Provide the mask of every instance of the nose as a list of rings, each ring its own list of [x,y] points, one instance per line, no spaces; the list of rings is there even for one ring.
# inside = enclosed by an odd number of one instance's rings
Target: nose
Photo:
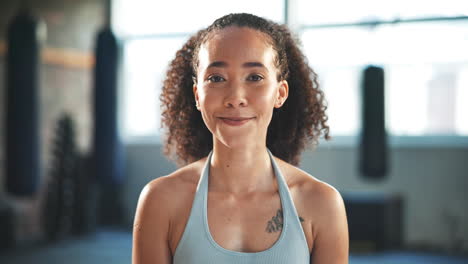
[[[224,99],[224,106],[228,108],[232,108],[243,107],[247,106],[247,101],[245,89],[240,84],[232,83],[229,88],[228,86],[227,89],[227,93]]]

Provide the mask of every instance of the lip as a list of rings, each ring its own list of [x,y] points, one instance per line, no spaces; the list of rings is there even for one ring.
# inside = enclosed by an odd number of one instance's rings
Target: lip
[[[255,117],[248,118],[246,117],[217,117],[220,119],[226,124],[232,126],[240,126],[246,123],[255,118]]]

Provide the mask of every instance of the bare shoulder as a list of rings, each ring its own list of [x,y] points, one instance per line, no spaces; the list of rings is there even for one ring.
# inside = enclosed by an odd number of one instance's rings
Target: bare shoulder
[[[278,163],[283,173],[294,201],[297,211],[306,220],[303,225],[310,247],[311,253],[311,263],[348,263],[348,257],[349,243],[347,219],[343,199],[339,192],[332,186],[316,178],[304,171],[279,159]]]
[[[197,177],[197,173],[200,169],[197,162],[180,169],[169,175],[160,177],[148,183],[141,192],[137,207],[134,221],[133,234],[132,263],[171,263],[170,233],[171,233],[172,220],[176,215],[178,210],[187,203],[190,195],[196,187]]]
[[[138,229],[145,225],[148,228],[155,228],[165,226],[167,231],[171,219],[176,215],[178,210],[192,198],[198,181],[201,169],[200,160],[179,169],[171,174],[157,178],[148,183],[142,190],[139,199],[134,224],[134,229]],[[160,225],[144,224],[147,223],[154,223],[159,221]]]
[[[149,182],[143,189],[140,196],[140,200],[143,199],[158,207],[160,212],[161,209],[169,210],[172,208],[178,208],[177,203],[188,195],[194,192],[198,183],[204,160],[202,159],[179,169],[168,175],[162,176]]]
[[[285,176],[290,191],[294,198],[297,209],[312,218],[318,221],[322,220],[326,221],[331,217],[337,214],[342,214],[344,210],[344,205],[343,200],[338,190],[330,184],[320,180],[299,168],[277,158],[279,165]]]

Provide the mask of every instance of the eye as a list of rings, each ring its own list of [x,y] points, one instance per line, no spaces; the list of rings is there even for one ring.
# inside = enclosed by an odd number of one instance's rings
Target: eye
[[[264,79],[261,75],[255,74],[254,75],[250,75],[247,79],[250,81],[252,81],[256,82],[260,81]]]
[[[210,82],[221,82],[225,80],[223,77],[217,75],[213,75],[209,77],[206,79]]]

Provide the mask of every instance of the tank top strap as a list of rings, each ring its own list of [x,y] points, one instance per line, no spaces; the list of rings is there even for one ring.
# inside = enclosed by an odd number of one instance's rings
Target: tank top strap
[[[298,213],[296,209],[286,181],[278,165],[277,164],[273,155],[269,149],[267,148],[274,171],[277,180],[279,193],[282,205],[283,214],[285,219],[288,215],[289,216],[288,220],[292,222],[289,223],[295,227],[293,228],[298,228],[302,231],[302,226],[300,222]],[[304,238],[305,240],[305,233]]]
[[[197,188],[197,193],[201,192],[199,193],[203,194],[200,196],[203,196],[206,191],[207,193],[208,189],[208,179],[210,172],[211,158],[212,160],[213,151],[210,151],[209,155],[208,153],[207,159],[204,166],[201,175],[201,179],[200,177],[199,182]]]

